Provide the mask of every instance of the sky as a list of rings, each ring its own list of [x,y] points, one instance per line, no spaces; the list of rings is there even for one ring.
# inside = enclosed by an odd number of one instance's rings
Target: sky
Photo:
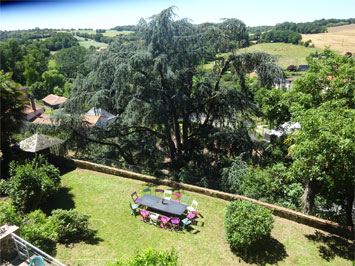
[[[146,19],[171,6],[176,6],[177,18],[189,18],[191,22],[197,24],[205,22],[220,22],[222,18],[237,18],[241,20],[248,26],[273,25],[287,21],[298,22],[305,22],[323,18],[350,18],[355,17],[355,0],[237,0],[118,0],[32,0],[13,1],[1,0],[0,11],[0,30],[6,30],[29,29],[37,27],[42,28],[81,28],[108,29],[120,25],[135,25],[142,18]]]

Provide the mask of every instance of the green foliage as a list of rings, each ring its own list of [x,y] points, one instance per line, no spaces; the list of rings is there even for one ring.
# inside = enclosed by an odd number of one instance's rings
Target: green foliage
[[[297,44],[301,41],[302,37],[301,34],[292,31],[286,30],[273,30],[269,31],[262,33],[258,42],[281,42],[288,43]]]
[[[260,240],[270,237],[270,234],[273,227],[273,222],[274,222],[271,211],[270,211],[265,208],[247,201],[236,200],[232,202],[227,206],[227,210],[225,216],[225,227],[227,240],[229,243],[232,249],[239,251],[247,251],[250,246],[254,243]]]
[[[318,194],[325,199],[326,205],[319,208],[322,209],[327,208],[331,213],[332,205],[342,206],[346,219],[347,224],[352,225],[352,207],[354,199],[354,179],[355,171],[353,165],[355,156],[354,151],[355,135],[354,131],[355,85],[355,64],[353,57],[338,55],[326,48],[322,53],[312,54],[308,59],[310,67],[304,77],[297,80],[292,90],[285,94],[285,99],[289,104],[293,119],[302,125],[302,129],[295,131],[288,139],[289,151],[293,161],[289,172],[298,180],[304,184],[305,190],[303,198],[303,205],[305,213],[312,213],[315,199]]]
[[[43,82],[38,81],[34,83],[29,87],[30,94],[31,93],[35,99],[42,99],[46,96],[48,95],[47,92],[47,91],[44,86]]]
[[[78,41],[72,34],[63,32],[58,32],[53,34],[51,34],[53,35],[49,38],[43,41],[47,48],[51,51],[56,51],[64,48],[68,48],[73,46],[77,46],[79,45]]]
[[[60,74],[57,70],[51,70],[44,72],[42,75],[43,83],[46,93],[46,95],[51,94],[53,93],[55,88],[57,87],[61,89],[63,88],[65,83],[65,79],[64,75]],[[60,91],[62,92],[60,95],[64,92]]]
[[[0,203],[0,225],[2,225],[6,223],[14,225],[20,226],[22,219],[21,215],[18,212],[16,208],[13,204],[11,200],[5,200],[1,202]],[[1,182],[0,180],[0,188],[1,186],[2,180]],[[0,189],[1,191],[1,187]]]
[[[25,55],[24,64],[25,68],[23,73],[26,80],[26,86],[30,86],[34,83],[41,80],[41,76],[48,68],[48,59],[42,50],[37,48],[38,47],[31,47],[26,56]]]
[[[83,64],[85,61],[86,57],[88,54],[88,50],[81,46],[74,46],[74,47],[62,49],[57,52],[54,57],[58,67],[59,71],[68,78],[75,78],[78,73],[80,73],[84,74],[85,72],[84,70],[85,68]]]
[[[232,160],[231,166],[227,168],[223,168],[222,171],[222,186],[223,190],[229,192],[236,193],[240,192],[240,186],[241,180],[248,172],[248,167],[247,163],[242,160],[242,155],[241,155]]]
[[[269,123],[271,127],[276,127],[290,120],[291,115],[289,111],[289,104],[285,96],[286,92],[280,89],[273,89],[269,90],[262,88],[256,92],[255,98],[254,96],[255,101],[261,110],[265,118]]]
[[[178,256],[175,250],[173,249],[170,251],[158,251],[154,249],[147,249],[143,251],[138,253],[133,257],[125,262],[122,258],[117,261],[118,262],[113,263],[109,263],[108,266],[140,266],[144,265],[165,266],[176,266],[177,264]]]
[[[257,68],[259,75],[259,83],[270,87],[275,77],[282,75],[282,71],[275,63],[276,59],[262,52],[237,54],[235,48],[247,45],[246,26],[240,20],[230,19],[218,24],[193,25],[186,20],[175,20],[174,8],[168,8],[147,21],[141,20],[138,26],[140,39],[128,42],[117,39],[106,52],[93,55],[87,63],[90,73],[83,79],[78,81],[72,89],[71,100],[66,103],[65,109],[71,116],[62,116],[61,126],[71,129],[75,126],[75,131],[84,139],[111,146],[130,164],[146,165],[157,168],[162,166],[165,158],[169,159],[165,166],[173,172],[179,172],[180,169],[197,168],[196,172],[211,172],[219,174],[226,154],[236,156],[243,152],[251,153],[252,144],[246,126],[250,121],[251,114],[255,114],[255,107],[250,96],[249,84],[244,80],[246,74]],[[116,122],[110,127],[103,129],[96,128],[89,132],[83,129],[78,116],[88,110],[89,106],[96,106],[118,115]],[[212,72],[206,72],[200,67],[202,63],[211,58],[217,61]],[[232,52],[226,57],[222,57],[217,54],[221,51]],[[233,76],[226,77],[232,82],[223,81],[222,77],[228,74]],[[214,182],[219,183],[219,178],[213,177]],[[210,187],[212,179],[208,178],[207,183]]]
[[[354,196],[354,179],[355,171],[353,165],[355,158],[355,109],[350,109],[345,107],[344,101],[326,102],[319,107],[307,110],[297,117],[298,121],[302,124],[302,130],[291,135],[292,144],[289,150],[294,161],[290,169],[294,176],[306,183],[314,184],[318,189],[311,188],[314,194],[317,191],[323,195],[329,203],[328,206],[332,203],[342,206],[347,218],[346,223],[352,224],[352,220],[351,215]],[[309,213],[312,209],[313,203],[310,198],[305,204],[305,208]]]
[[[300,209],[300,198],[304,190],[301,183],[294,180],[292,176],[288,174],[287,169],[281,162],[274,165],[263,169],[256,167],[240,180],[239,190],[239,194],[252,198],[285,207],[296,210]]]
[[[33,245],[37,247],[46,252],[51,253],[55,245],[55,241],[57,237],[56,229],[54,225],[46,216],[41,210],[37,210],[28,214],[23,220],[23,224],[20,228],[20,236]]]
[[[72,242],[80,240],[87,239],[93,236],[94,232],[93,230],[89,229],[89,216],[84,214],[80,213],[74,209],[68,210],[57,209],[52,211],[52,213],[49,219],[53,224],[56,228],[56,231],[58,235],[58,240],[62,242]]]
[[[0,136],[2,157],[4,161],[3,164],[2,173],[5,177],[7,175],[8,165],[12,158],[12,153],[10,147],[12,135],[20,130],[22,124],[25,117],[24,110],[24,103],[23,99],[24,95],[19,90],[20,86],[11,80],[11,74],[5,74],[1,69],[0,74],[0,126],[1,138]]]
[[[38,156],[31,161],[27,160],[24,164],[14,161],[10,163],[10,179],[4,182],[5,193],[12,199],[16,207],[25,212],[36,209],[39,205],[42,202],[49,196],[58,190],[60,183],[60,174],[59,169],[48,163],[42,156]]]

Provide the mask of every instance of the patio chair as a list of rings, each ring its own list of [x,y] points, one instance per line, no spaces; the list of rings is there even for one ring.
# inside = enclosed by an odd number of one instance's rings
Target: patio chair
[[[139,207],[138,204],[133,204],[129,201],[128,200],[130,207],[131,215],[133,215],[133,213],[136,217],[136,211],[138,208]]]
[[[144,194],[151,194],[151,188],[145,188],[143,191]]]
[[[182,203],[188,205],[190,200],[191,199],[187,196],[183,195],[180,201],[180,203]]]
[[[139,199],[137,192],[133,192],[131,195],[131,197],[134,203],[137,203]]]
[[[172,195],[172,191],[170,190],[165,190],[164,193],[164,197],[163,195],[164,199],[169,200],[171,199]]]
[[[183,226],[182,229],[183,230],[185,230],[187,227],[188,226],[193,222],[188,218],[187,217],[185,218],[181,221]]]
[[[155,195],[161,198],[163,194],[164,190],[162,189],[155,189]]]
[[[197,211],[198,203],[197,201],[193,200],[191,205],[187,207],[187,209],[188,213],[192,213],[196,211]]]
[[[176,192],[175,191],[173,201],[176,202],[180,202],[182,195],[180,193]]]
[[[42,257],[41,256],[37,256],[33,258],[30,263],[29,266],[45,266],[45,263]]]
[[[177,230],[179,230],[180,218],[176,217],[172,217],[170,220],[171,230],[179,231]]]
[[[141,217],[140,221],[144,221],[146,223],[149,216],[149,211],[141,209],[139,209],[139,214],[140,212]]]
[[[195,220],[197,217],[197,213],[198,215],[197,209],[195,212],[189,213],[187,214],[186,218],[188,218],[191,222],[192,224],[196,224],[196,220]]]
[[[160,222],[161,220],[160,225],[160,227],[166,229],[169,222],[170,218],[165,216],[160,216]]]
[[[157,226],[158,221],[159,217],[159,214],[151,212],[150,212],[149,216],[150,220],[150,224],[152,224],[156,226]]]

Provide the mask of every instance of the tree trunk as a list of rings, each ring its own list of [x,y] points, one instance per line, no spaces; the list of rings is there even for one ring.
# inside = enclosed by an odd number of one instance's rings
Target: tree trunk
[[[354,192],[354,188],[352,192],[352,193],[348,195],[347,194],[346,200],[346,204],[345,208],[346,214],[346,219],[347,225],[354,226],[355,216],[355,203]]]
[[[315,180],[311,180],[307,182],[304,193],[302,197],[304,213],[309,214],[310,214],[312,210],[313,210],[315,197],[318,192],[319,192],[320,188],[320,183],[317,181]]]
[[[1,173],[1,177],[8,177],[9,173],[9,163],[11,162],[12,158],[11,148],[8,139],[5,138],[7,137],[3,137],[1,141],[1,148],[3,163],[2,161]]]

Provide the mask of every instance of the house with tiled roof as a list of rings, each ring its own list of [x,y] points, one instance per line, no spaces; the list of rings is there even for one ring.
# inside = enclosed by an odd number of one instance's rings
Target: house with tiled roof
[[[59,96],[52,94],[49,95],[42,99],[43,103],[53,109],[58,109],[60,105],[67,101],[67,98]]]
[[[93,107],[84,115],[82,119],[84,123],[85,126],[92,127],[96,126],[97,127],[105,127],[114,122],[117,117],[114,115],[100,108],[95,108]]]

